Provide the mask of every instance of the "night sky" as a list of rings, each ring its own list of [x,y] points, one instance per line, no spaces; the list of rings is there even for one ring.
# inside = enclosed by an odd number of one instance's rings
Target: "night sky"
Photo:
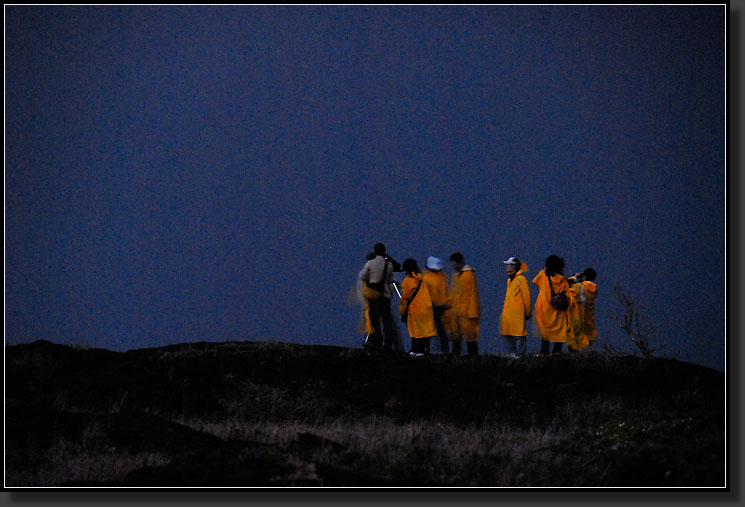
[[[616,282],[632,290],[671,356],[723,370],[726,356],[725,315],[725,4],[717,6],[150,6],[5,6],[5,338],[7,344],[44,340],[121,350],[197,341],[269,340],[360,347],[360,306],[349,302],[349,294],[373,244],[383,242],[397,261],[462,252],[478,277],[483,311],[480,350],[487,353],[507,352],[498,330],[506,280],[502,261],[515,254],[528,264],[530,281],[552,253],[567,259],[566,275],[592,266],[598,273],[598,340],[630,352],[634,350],[608,314],[621,311],[610,290]],[[533,333],[527,344],[533,353],[540,343]]]

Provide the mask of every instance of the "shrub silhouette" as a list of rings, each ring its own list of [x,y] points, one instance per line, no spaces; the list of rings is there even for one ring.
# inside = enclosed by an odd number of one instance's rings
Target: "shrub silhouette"
[[[640,305],[637,298],[632,294],[630,290],[624,287],[619,283],[615,283],[612,290],[615,298],[621,305],[622,311],[620,315],[611,313],[611,317],[618,323],[629,339],[635,346],[644,358],[650,359],[657,356],[659,352],[665,350],[666,344],[655,343],[656,335],[656,328],[643,314],[640,309]]]

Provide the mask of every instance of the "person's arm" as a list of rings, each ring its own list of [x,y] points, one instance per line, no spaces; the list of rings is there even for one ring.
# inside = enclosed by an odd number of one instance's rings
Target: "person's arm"
[[[408,311],[408,307],[410,303],[411,295],[413,289],[407,278],[401,283],[401,298],[399,306],[399,312],[402,317]]]
[[[466,271],[466,281],[468,289],[469,300],[468,301],[469,308],[468,309],[468,318],[480,318],[480,303],[478,294],[476,278],[473,271]]]
[[[386,281],[390,289],[394,283],[395,281],[394,275],[394,271],[393,267],[389,262],[388,268],[386,271],[386,276],[387,280]],[[392,296],[395,291],[395,289],[391,289],[391,292]]]
[[[358,281],[363,283],[364,284],[369,282],[370,270],[370,262],[367,262],[364,266],[360,272],[358,276]]]
[[[386,255],[385,259],[391,263],[393,272],[403,272],[403,270],[401,266],[401,264],[396,261],[391,257]]]
[[[525,315],[526,320],[530,319],[532,314],[531,311],[531,296],[529,286],[526,279],[521,275],[518,277],[518,281],[521,295],[523,300]]]
[[[543,274],[543,270],[541,270],[534,278],[532,281],[532,283],[536,285],[540,288],[540,277],[542,272]]]

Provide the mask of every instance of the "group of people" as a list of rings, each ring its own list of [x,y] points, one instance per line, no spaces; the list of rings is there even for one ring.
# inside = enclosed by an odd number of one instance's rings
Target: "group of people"
[[[565,260],[555,255],[551,255],[546,259],[545,268],[538,273],[531,282],[540,289],[535,305],[535,312],[538,328],[542,338],[541,353],[545,355],[552,353],[560,353],[565,343],[571,351],[578,351],[591,346],[597,337],[594,306],[598,291],[596,281],[596,273],[594,269],[588,268],[567,278],[564,276]],[[515,318],[513,326],[505,327],[505,314],[503,310],[502,318],[502,334],[508,336],[515,330],[520,329],[523,340],[526,334],[524,323],[521,329],[517,316],[519,305],[507,305],[510,298],[510,283],[522,273],[527,271],[527,267],[514,257],[504,263],[512,261],[521,266],[521,272],[516,273],[508,282],[507,296],[505,302],[505,309],[510,308],[510,316]],[[528,302],[530,297],[527,280],[522,276]],[[529,306],[523,305],[527,310],[526,319],[530,318]],[[510,278],[510,268],[508,264],[507,273]],[[515,350],[516,355],[521,355],[520,350]],[[521,352],[524,353],[524,341]]]
[[[411,341],[411,355],[418,356],[429,354],[432,340],[438,339],[440,353],[462,354],[465,341],[467,355],[478,355],[479,327],[481,307],[475,270],[466,263],[462,253],[456,252],[449,257],[455,275],[448,285],[441,260],[431,255],[426,262],[426,271],[422,273],[416,261],[408,257],[401,265],[388,255],[384,244],[377,243],[357,279],[365,304],[365,348],[371,350],[392,350],[398,341],[397,327],[392,314],[393,291],[397,289],[394,282],[394,272],[406,272],[400,291],[399,315],[406,324]],[[563,275],[565,261],[554,254],[546,259],[545,268],[538,273],[531,282],[540,289],[533,309],[529,284],[525,276],[528,266],[514,256],[504,261],[507,278],[507,285],[500,326],[502,334],[514,358],[526,354],[527,323],[534,315],[542,341],[540,353],[545,355],[561,353],[564,342],[572,352],[591,346],[597,337],[594,316],[594,302],[597,295],[596,273],[591,267],[568,278]]]

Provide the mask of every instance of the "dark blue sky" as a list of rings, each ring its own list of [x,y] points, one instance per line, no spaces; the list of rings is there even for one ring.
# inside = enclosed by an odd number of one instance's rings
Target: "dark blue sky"
[[[725,358],[725,6],[354,6],[90,7],[6,6],[5,325],[6,344],[44,339],[124,350],[192,341],[271,340],[359,347],[359,307],[347,304],[347,295],[373,244],[381,240],[398,261],[462,251],[478,275],[483,307],[481,341],[484,352],[502,351],[498,322],[504,295],[504,259],[515,254],[529,263],[531,280],[551,253],[566,258],[568,273],[591,266],[598,272],[599,339],[623,347],[623,334],[606,314],[620,310],[610,291],[616,281],[635,292],[662,340],[683,359],[723,370]]]

